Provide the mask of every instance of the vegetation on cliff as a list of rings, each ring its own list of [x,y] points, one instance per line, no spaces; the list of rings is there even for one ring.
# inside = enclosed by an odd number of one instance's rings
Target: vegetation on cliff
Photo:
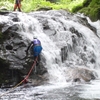
[[[100,19],[100,0],[84,0],[83,5],[80,5],[73,8],[72,12],[78,12],[83,13],[87,16],[93,21],[98,21],[96,20]]]
[[[96,21],[96,20],[100,19],[100,0],[22,0],[21,5],[22,3],[22,7],[21,7],[23,12],[29,12],[37,10],[41,8],[45,8],[58,9],[64,9],[68,10],[73,13],[77,13],[78,12],[83,13],[87,16],[89,16],[92,21]],[[6,9],[12,11],[13,11],[14,3],[16,1],[12,0],[7,1],[9,0],[0,0],[0,9]]]
[[[71,11],[74,6],[81,5],[82,4],[84,0],[79,0],[81,1],[77,0],[22,0],[21,5],[22,3],[22,11],[27,12],[33,11],[39,9],[37,8],[47,7],[51,7],[53,9],[69,9]],[[13,0],[8,0],[10,1],[6,0],[0,0],[0,8],[5,8],[9,10],[13,10],[14,4],[15,1]]]

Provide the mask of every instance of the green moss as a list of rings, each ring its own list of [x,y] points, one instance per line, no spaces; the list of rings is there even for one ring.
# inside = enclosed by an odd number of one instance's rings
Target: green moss
[[[96,20],[100,19],[100,1],[96,0],[92,0],[92,1],[89,5],[88,7],[85,7],[78,11],[81,13],[83,13],[87,16],[93,21],[98,21]]]

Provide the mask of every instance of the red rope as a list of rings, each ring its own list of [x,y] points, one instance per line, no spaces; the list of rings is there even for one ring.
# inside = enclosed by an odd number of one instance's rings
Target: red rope
[[[26,77],[22,80],[22,83],[26,81],[27,81],[27,80],[33,69],[36,63],[38,56],[35,60],[35,61],[32,66],[29,72]]]
[[[32,66],[26,77],[19,83],[15,86],[9,91],[7,91],[7,92],[0,95],[1,98],[2,96],[7,94],[13,90],[18,86],[28,79],[28,78],[32,71],[35,65],[38,58],[38,56],[35,60],[35,61]]]

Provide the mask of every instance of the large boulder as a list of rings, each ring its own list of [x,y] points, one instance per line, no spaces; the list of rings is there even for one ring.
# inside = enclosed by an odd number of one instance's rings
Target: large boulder
[[[87,68],[83,67],[79,66],[81,67],[71,67],[67,69],[67,81],[80,82],[90,82],[92,80],[96,79],[96,75],[97,76],[95,72],[96,71],[91,70]]]

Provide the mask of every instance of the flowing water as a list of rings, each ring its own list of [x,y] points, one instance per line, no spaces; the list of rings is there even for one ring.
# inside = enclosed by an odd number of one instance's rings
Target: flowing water
[[[73,15],[62,10],[60,11],[51,10],[53,11],[40,11],[34,12],[27,14],[19,12],[14,12],[10,14],[8,15],[10,16],[1,16],[0,23],[7,23],[7,25],[13,25],[17,24],[19,26],[19,30],[18,33],[22,36],[24,41],[28,40],[32,40],[34,35],[35,35],[41,40],[43,48],[42,54],[46,59],[46,63],[45,67],[47,68],[49,75],[49,80],[46,84],[38,86],[33,87],[31,83],[16,88],[10,92],[8,94],[9,89],[0,89],[0,94],[2,95],[0,99],[1,100],[100,100],[100,86],[99,88],[100,80],[100,72],[99,74],[100,68],[100,60],[99,62],[100,56],[100,40],[99,36],[100,28],[100,21],[95,22],[91,22],[88,18],[84,16],[79,14]],[[88,68],[91,70],[95,71],[97,75],[97,79],[89,82],[84,83],[76,83],[71,80],[69,81],[65,81],[71,79],[69,78],[70,73],[69,68],[72,67],[77,67],[75,66],[81,67]],[[97,29],[97,34],[90,29],[86,24],[84,21],[80,20],[80,18],[86,18],[88,22],[89,23]],[[19,18],[19,22],[13,22],[11,17],[12,15],[15,16],[15,15]],[[66,55],[61,55],[62,52],[64,52],[60,50],[63,49]],[[95,63],[90,62],[93,57]],[[85,52],[83,47],[87,47]],[[74,32],[73,32],[69,30],[74,29]],[[77,31],[77,34],[75,34],[75,31]]]

